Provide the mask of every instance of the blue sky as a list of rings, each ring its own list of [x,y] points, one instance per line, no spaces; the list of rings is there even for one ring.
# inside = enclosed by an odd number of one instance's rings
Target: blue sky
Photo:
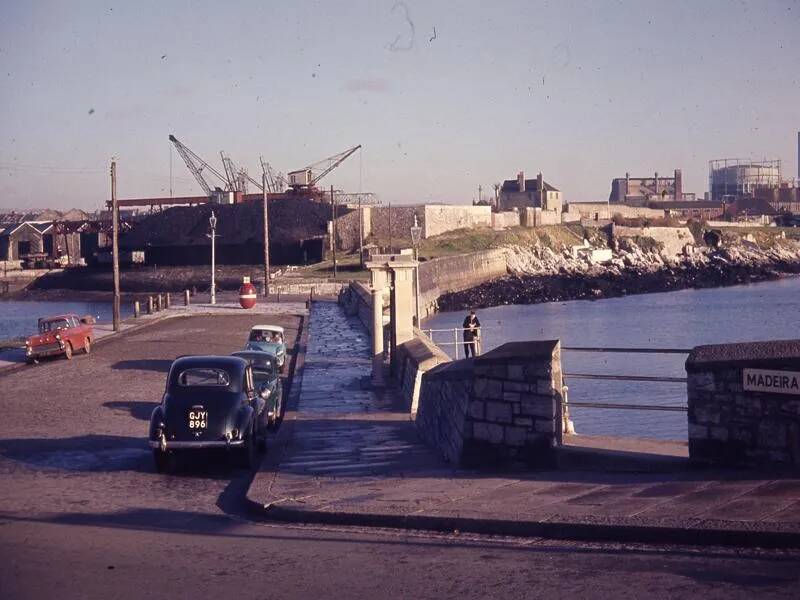
[[[687,191],[706,191],[708,159],[745,156],[782,158],[786,177],[797,175],[797,132],[800,127],[800,3],[783,1],[739,2],[698,1],[650,2],[414,2],[223,2],[215,1],[59,2],[3,0],[0,9],[0,208],[42,206],[96,208],[107,198],[109,158],[118,158],[120,198],[169,195],[170,132],[215,165],[222,149],[256,175],[261,154],[281,171],[296,169],[360,143],[364,148],[322,182],[349,191],[372,191],[388,202],[471,202],[478,191],[522,170],[534,177],[539,170],[572,201],[607,199],[613,176],[669,174],[682,167]],[[201,193],[176,153],[173,157],[174,195]]]

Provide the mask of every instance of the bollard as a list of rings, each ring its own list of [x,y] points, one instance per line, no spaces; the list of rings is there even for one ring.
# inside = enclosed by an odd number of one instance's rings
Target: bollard
[[[279,287],[277,290],[277,302],[280,303],[280,300],[281,290]]]
[[[162,309],[162,296],[163,295],[159,294],[156,297],[156,303],[155,307],[156,311],[161,311]]]
[[[169,309],[171,305],[171,298],[170,293],[166,293],[165,296],[165,308]]]
[[[134,309],[134,318],[138,318],[140,315],[140,305],[139,301],[135,301],[133,309]]]
[[[154,305],[153,298],[152,296],[148,296],[147,313],[148,315],[152,315],[154,311]]]
[[[310,302],[313,303],[314,299],[314,288],[312,285],[310,292]]]
[[[190,303],[190,292],[188,289],[184,291],[184,305],[189,307]]]

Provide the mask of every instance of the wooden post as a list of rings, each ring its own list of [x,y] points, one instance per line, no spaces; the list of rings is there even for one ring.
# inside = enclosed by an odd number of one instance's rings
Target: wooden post
[[[140,302],[135,300],[134,305],[134,318],[138,318],[140,315]]]
[[[281,291],[279,286],[277,289],[277,302],[280,303],[280,295]]]
[[[120,331],[120,287],[119,264],[119,209],[117,201],[116,184],[116,162],[112,159],[111,166],[111,188],[112,210],[112,252],[113,274],[113,307],[112,309],[113,331]]]
[[[165,308],[170,308],[171,304],[171,298],[170,293],[166,293],[165,296]]]
[[[154,303],[153,298],[152,296],[148,296],[147,309],[147,313],[148,315],[152,315],[154,311]]]
[[[263,201],[263,210],[264,232],[263,236],[264,250],[264,296],[268,298],[269,292],[269,272],[270,268],[269,245],[268,216],[268,195],[266,181],[266,171],[262,175]]]
[[[161,311],[162,309],[162,295],[159,293],[156,297],[156,311]]]
[[[184,291],[184,305],[189,307],[190,303],[190,292],[188,289]]]

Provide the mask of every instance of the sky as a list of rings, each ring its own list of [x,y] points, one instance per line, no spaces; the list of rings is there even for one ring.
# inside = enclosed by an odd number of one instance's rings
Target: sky
[[[361,143],[363,148],[320,182],[322,186],[376,193],[384,203],[468,203],[521,170],[533,178],[539,171],[571,201],[607,200],[612,178],[683,170],[684,190],[702,195],[707,188],[708,160],[726,157],[781,158],[785,178],[797,176],[797,132],[800,126],[800,3],[791,1],[726,2],[716,1],[406,1],[266,2],[175,1],[97,2],[2,0],[0,12],[0,208],[99,208],[110,195],[109,163],[117,159],[119,198],[170,196],[197,195],[203,193],[167,139],[172,134],[221,171],[220,150],[260,179],[259,155],[284,174]]]

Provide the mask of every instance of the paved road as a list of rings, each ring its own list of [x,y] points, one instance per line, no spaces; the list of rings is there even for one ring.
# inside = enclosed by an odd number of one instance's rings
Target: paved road
[[[581,596],[666,597],[702,595],[712,598],[793,597],[797,588],[800,558],[794,554],[609,546],[578,546],[533,540],[526,541],[375,531],[276,526],[248,522],[244,517],[242,499],[253,473],[229,467],[224,461],[210,461],[201,468],[166,477],[155,473],[143,439],[149,413],[161,394],[166,369],[175,355],[193,352],[228,352],[237,348],[253,317],[234,316],[169,320],[102,345],[89,357],[79,356],[71,364],[61,359],[0,378],[0,598],[180,598],[217,597],[235,594],[237,598],[374,597],[531,597],[565,593]],[[282,324],[295,328],[298,320],[286,317]]]

